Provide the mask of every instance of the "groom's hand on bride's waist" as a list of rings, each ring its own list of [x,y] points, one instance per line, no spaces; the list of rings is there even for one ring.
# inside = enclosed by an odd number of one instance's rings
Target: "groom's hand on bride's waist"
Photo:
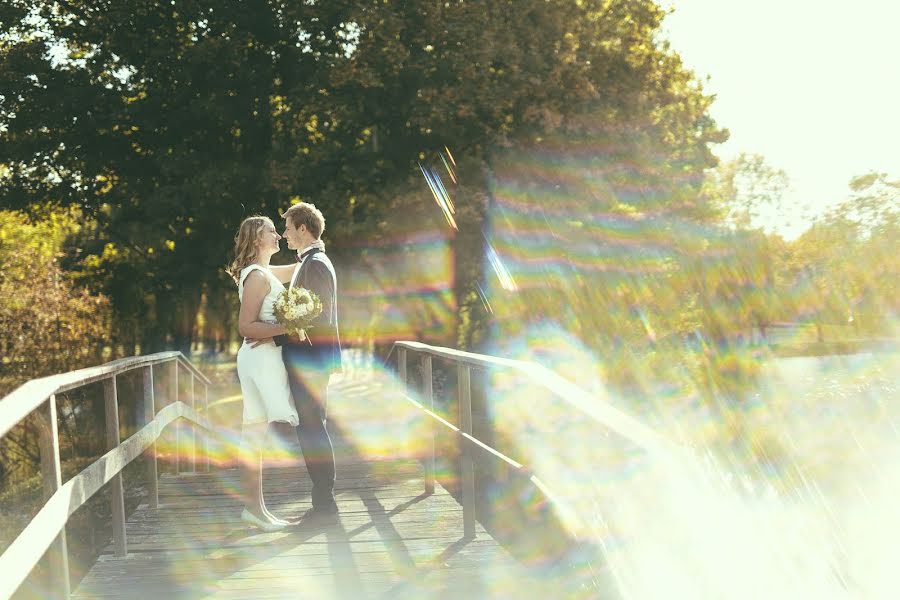
[[[244,342],[250,346],[251,348],[255,348],[259,346],[275,342],[274,337],[258,338],[244,338]]]
[[[310,343],[304,331],[300,335],[292,333],[279,335],[272,338],[276,346],[282,346],[287,343],[295,344]]]

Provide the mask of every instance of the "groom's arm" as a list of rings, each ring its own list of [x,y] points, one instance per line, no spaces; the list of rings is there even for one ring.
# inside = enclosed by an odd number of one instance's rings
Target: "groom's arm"
[[[322,303],[323,309],[321,314],[311,321],[312,327],[330,325],[334,311],[334,283],[331,272],[326,265],[319,261],[313,261],[305,273],[304,282],[306,288],[317,295]]]
[[[277,346],[282,346],[287,342],[300,343],[305,341],[308,339],[305,335],[301,336],[290,334],[283,334],[260,340],[253,340],[252,342],[248,340],[252,347],[272,342]]]

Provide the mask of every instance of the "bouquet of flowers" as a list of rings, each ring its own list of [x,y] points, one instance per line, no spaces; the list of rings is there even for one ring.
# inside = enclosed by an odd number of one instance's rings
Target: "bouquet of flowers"
[[[310,327],[310,322],[322,313],[323,307],[322,303],[318,296],[309,290],[301,287],[292,287],[281,292],[275,300],[273,308],[277,322],[285,327],[291,333],[304,337],[304,330]]]

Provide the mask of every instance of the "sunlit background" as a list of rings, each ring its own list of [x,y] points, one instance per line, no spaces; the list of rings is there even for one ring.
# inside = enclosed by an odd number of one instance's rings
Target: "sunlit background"
[[[179,25],[121,40],[100,26],[91,38],[64,16],[52,24],[32,14],[2,36],[3,70],[19,95],[2,92],[0,186],[8,204],[0,214],[0,317],[3,394],[27,380],[120,357],[174,348],[189,354],[213,380],[210,412],[221,432],[208,448],[215,485],[237,507],[241,396],[234,371],[237,297],[223,270],[239,219],[257,211],[275,219],[290,202],[315,201],[326,214],[325,244],[337,267],[345,372],[332,380],[333,424],[345,454],[363,453],[376,463],[429,458],[428,425],[402,396],[423,400],[423,371],[415,356],[408,360],[409,385],[400,381],[396,341],[413,340],[502,359],[476,376],[476,437],[525,467],[531,479],[499,485],[483,473],[480,501],[486,525],[537,576],[570,578],[572,597],[673,598],[895,598],[900,582],[892,563],[900,522],[893,507],[900,492],[897,325],[900,188],[894,144],[898,137],[897,6],[871,1],[832,8],[809,2],[751,4],[688,0],[675,3],[536,3],[495,13],[472,1],[408,8],[310,5],[300,12],[276,12],[300,30],[283,45],[234,27],[248,16],[224,4],[164,16]],[[24,423],[4,438],[0,451],[3,549],[41,507],[34,424]],[[103,453],[102,402],[90,390],[59,396],[65,480]],[[86,513],[70,522],[74,569],[81,576],[106,542]],[[456,369],[449,362],[434,361],[435,412],[458,425]],[[283,432],[273,437],[265,459],[277,486],[298,462],[296,445]],[[194,455],[170,430],[157,447],[164,468]],[[438,465],[438,481],[457,492],[461,476],[451,457]],[[503,598],[509,581],[485,567],[484,590]],[[215,569],[178,567],[168,577],[216,579]],[[197,563],[228,555],[212,537],[196,553]],[[296,511],[296,498],[277,488],[270,506]],[[168,50],[172,63],[148,66],[140,52]],[[225,52],[245,80],[212,68]],[[57,121],[45,126],[38,108],[57,105]],[[122,428],[136,431],[138,416],[125,414]],[[149,46],[127,59],[129,43]],[[198,513],[192,525],[208,525],[212,518]],[[437,446],[455,457],[449,437]],[[177,541],[196,543],[187,527]],[[139,384],[122,379],[127,395]],[[285,249],[275,262],[295,260]]]
[[[900,123],[894,108],[900,98],[900,74],[887,63],[900,52],[894,24],[900,19],[900,6],[887,0],[866,0],[852,4],[833,4],[826,7],[808,0],[785,3],[769,0],[753,3],[707,0],[679,0],[661,3],[673,10],[663,23],[663,35],[680,54],[686,65],[707,81],[707,89],[717,96],[710,112],[732,133],[730,139],[719,148],[718,155],[728,161],[743,152],[761,154],[775,167],[786,171],[791,184],[783,196],[784,209],[767,214],[771,227],[793,239],[809,226],[808,216],[817,216],[844,198],[849,180],[871,170],[897,173],[895,141],[900,135]]]

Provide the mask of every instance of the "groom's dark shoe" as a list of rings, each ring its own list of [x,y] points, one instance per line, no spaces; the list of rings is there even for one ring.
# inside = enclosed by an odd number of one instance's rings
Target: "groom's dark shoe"
[[[307,510],[300,519],[300,522],[319,522],[330,521],[336,519],[339,511],[337,504],[333,502],[323,505],[315,506]]]
[[[335,501],[331,501],[331,502],[324,505],[315,506],[313,510],[326,514],[337,514],[339,511],[338,507]]]

